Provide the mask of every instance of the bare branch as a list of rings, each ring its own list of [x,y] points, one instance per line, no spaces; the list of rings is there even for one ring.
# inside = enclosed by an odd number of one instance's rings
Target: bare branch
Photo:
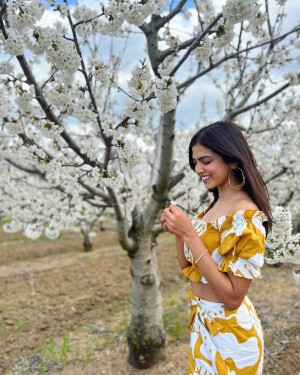
[[[281,171],[278,172],[271,177],[269,179],[265,180],[266,185],[267,184],[273,180],[274,180],[284,174],[290,169],[286,167],[282,167]]]
[[[223,14],[221,13],[216,16],[216,17],[201,34],[199,34],[197,38],[193,41],[191,45],[187,51],[170,73],[170,77],[174,76],[174,75],[184,62],[189,56],[194,49],[197,48],[200,42],[209,32],[214,25],[222,18]]]
[[[268,0],[265,0],[265,6],[267,18],[268,32],[269,30],[270,39],[273,40],[273,33],[271,25],[269,10],[269,7]]]
[[[268,95],[260,100],[259,100],[252,104],[242,108],[238,108],[229,112],[224,116],[223,120],[231,120],[235,117],[240,114],[248,111],[259,106],[264,103],[268,101],[283,91],[290,86],[290,83],[287,83],[280,88],[269,95]]]
[[[237,57],[243,53],[262,47],[271,43],[278,43],[284,39],[288,36],[293,33],[296,33],[300,31],[300,26],[297,26],[288,32],[276,38],[256,45],[251,47],[248,47],[242,50],[237,52],[230,55],[226,55],[226,56],[215,63],[210,65],[209,67],[185,81],[177,86],[179,90],[187,86],[189,86],[199,78],[205,75],[213,70],[222,64],[226,61],[230,60]]]
[[[78,183],[88,191],[94,196],[97,196],[101,198],[105,201],[106,204],[110,203],[110,199],[109,196],[102,191],[93,187],[90,186],[83,182],[81,178],[79,178],[78,181]],[[111,208],[111,205],[110,206]]]
[[[178,173],[176,176],[171,177],[169,182],[168,189],[169,191],[181,181],[185,177],[185,173],[183,172]]]
[[[11,159],[7,158],[3,159],[5,160],[10,164],[16,168],[23,171],[28,173],[30,174],[34,174],[39,176],[43,179],[45,179],[45,174],[39,170],[35,167],[32,167],[24,166]]]
[[[161,19],[161,20],[156,23],[156,27],[158,30],[165,26],[165,24],[169,22],[172,19],[181,11],[185,4],[186,4],[187,0],[181,0],[175,8],[166,16],[162,18]]]
[[[56,69],[45,82],[41,85],[41,89],[43,90],[47,83],[51,82],[54,78],[55,75],[57,71]]]

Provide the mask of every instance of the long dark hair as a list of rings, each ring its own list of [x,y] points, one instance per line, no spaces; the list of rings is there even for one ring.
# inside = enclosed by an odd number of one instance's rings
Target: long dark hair
[[[248,194],[259,209],[264,212],[268,219],[266,227],[267,232],[271,232],[273,220],[269,199],[268,189],[257,168],[256,162],[254,157],[247,142],[238,126],[231,122],[223,121],[219,121],[202,128],[192,137],[189,147],[189,162],[191,169],[195,171],[195,166],[193,160],[192,147],[199,144],[211,150],[221,156],[225,163],[237,163],[237,167],[242,168],[245,178],[245,183],[242,189]],[[219,198],[218,187],[212,190],[214,196],[214,200],[208,209],[212,207]],[[238,173],[236,178],[239,178]]]

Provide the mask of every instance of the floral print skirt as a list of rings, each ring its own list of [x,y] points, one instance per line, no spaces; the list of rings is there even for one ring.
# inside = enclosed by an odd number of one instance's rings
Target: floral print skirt
[[[263,366],[263,332],[261,324],[254,307],[247,296],[237,310],[229,310],[221,303],[209,302],[195,296],[190,287],[188,297],[189,326],[190,332],[189,367],[187,373],[189,375],[261,375]]]

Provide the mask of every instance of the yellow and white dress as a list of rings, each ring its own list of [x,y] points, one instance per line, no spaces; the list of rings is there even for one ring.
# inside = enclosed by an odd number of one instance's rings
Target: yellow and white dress
[[[195,296],[190,288],[188,296],[188,303],[190,338],[190,342],[188,375],[262,375],[263,359],[263,333],[260,321],[250,299],[246,296],[239,308],[235,310],[228,310],[223,304],[203,300]],[[221,271],[249,279],[261,277],[260,269],[264,261],[265,238],[266,234],[263,222],[268,219],[262,211],[252,210],[240,210],[233,213],[219,218],[211,222],[206,222],[202,220],[204,212],[192,219],[193,226],[196,231]],[[192,281],[207,283],[196,264],[194,264],[192,255],[185,243],[184,248],[185,257],[192,265],[183,270],[184,275]]]

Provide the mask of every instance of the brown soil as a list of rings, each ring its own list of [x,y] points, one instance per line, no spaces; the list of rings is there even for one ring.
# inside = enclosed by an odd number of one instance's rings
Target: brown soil
[[[188,345],[187,320],[185,308],[185,296],[188,284],[181,275],[175,257],[173,239],[165,234],[160,237],[157,252],[162,277],[167,335],[166,360],[147,370],[136,370],[127,363],[126,330],[130,316],[130,286],[129,259],[116,243],[115,234],[112,230],[100,234],[94,241],[95,250],[83,254],[81,247],[82,238],[77,234],[65,234],[61,239],[52,241],[43,238],[33,242],[25,239],[20,235],[0,234],[0,374],[29,374],[102,375],[161,375],[165,374],[180,375],[185,374]],[[256,307],[262,321],[265,333],[265,366],[264,375],[300,375],[300,288],[292,278],[292,270],[298,270],[299,266],[285,264],[278,267],[265,266],[263,270],[263,278],[252,283],[249,295]]]

